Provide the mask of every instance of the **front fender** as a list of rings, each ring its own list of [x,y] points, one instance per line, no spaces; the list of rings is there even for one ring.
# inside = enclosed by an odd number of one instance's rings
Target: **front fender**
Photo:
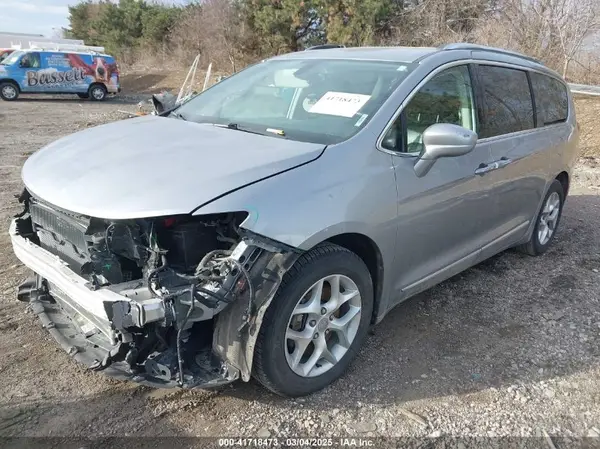
[[[354,145],[350,148],[341,145],[328,148],[319,159],[290,171],[248,186],[224,196],[198,209],[194,214],[208,214],[239,210],[248,211],[248,216],[239,227],[301,250],[308,250],[317,244],[334,236],[346,233],[359,233],[369,237],[381,247],[387,247],[392,253],[395,240],[397,209],[397,190],[391,157],[374,149],[368,151],[368,146]]]

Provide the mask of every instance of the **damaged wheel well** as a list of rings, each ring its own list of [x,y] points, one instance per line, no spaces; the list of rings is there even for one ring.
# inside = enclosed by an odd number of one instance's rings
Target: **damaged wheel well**
[[[345,233],[329,238],[327,241],[343,247],[358,255],[366,265],[372,278],[375,303],[373,310],[372,322],[375,322],[378,312],[378,308],[382,294],[383,280],[383,262],[380,250],[374,241],[365,235],[356,233]]]

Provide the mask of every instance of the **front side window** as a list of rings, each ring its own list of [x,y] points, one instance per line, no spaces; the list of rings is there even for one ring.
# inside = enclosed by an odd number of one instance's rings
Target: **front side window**
[[[364,127],[385,101],[412,70],[410,63],[359,60],[295,59],[266,61],[250,67],[222,81],[184,104],[172,114],[176,117],[195,122],[218,124],[272,136],[327,145],[344,141]]]
[[[430,80],[412,97],[400,116],[386,134],[382,142],[384,148],[395,151],[403,151],[402,130],[405,129],[405,152],[414,153],[420,153],[423,149],[422,135],[425,130],[430,126],[437,123],[444,123],[455,124],[476,132],[476,112],[473,99],[473,92],[468,68],[466,65],[449,68],[436,75]]]
[[[538,126],[545,126],[566,121],[568,114],[568,100],[567,89],[565,85],[557,79],[531,71],[530,76],[535,100]]]
[[[41,54],[33,52],[35,53],[26,53],[21,59],[20,63],[20,67],[25,68],[39,68],[41,67],[40,60],[40,55]]]
[[[482,88],[484,104],[482,122],[482,127],[479,137],[491,137],[534,128],[533,104],[527,76],[525,71],[503,67],[482,65],[478,67],[479,81]]]

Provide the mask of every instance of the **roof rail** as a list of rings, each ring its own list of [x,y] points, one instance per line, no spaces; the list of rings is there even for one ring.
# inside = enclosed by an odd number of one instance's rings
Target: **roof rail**
[[[50,42],[29,42],[29,49],[55,51],[68,51],[79,52],[100,53],[104,53],[106,48],[99,46],[91,46],[74,44],[70,44]]]
[[[468,43],[454,43],[450,44],[447,44],[437,48],[441,50],[473,50],[486,51],[499,54],[503,54],[509,56],[517,57],[523,59],[542,65],[545,65],[541,61],[535,58],[513,51],[500,48]]]

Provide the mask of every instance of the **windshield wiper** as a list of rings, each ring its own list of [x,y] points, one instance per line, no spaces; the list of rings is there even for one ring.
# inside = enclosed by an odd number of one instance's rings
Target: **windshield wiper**
[[[249,129],[250,128],[243,127],[236,123],[230,123],[226,124],[213,124],[213,126],[230,129],[243,132],[261,135],[265,135],[263,133]]]

